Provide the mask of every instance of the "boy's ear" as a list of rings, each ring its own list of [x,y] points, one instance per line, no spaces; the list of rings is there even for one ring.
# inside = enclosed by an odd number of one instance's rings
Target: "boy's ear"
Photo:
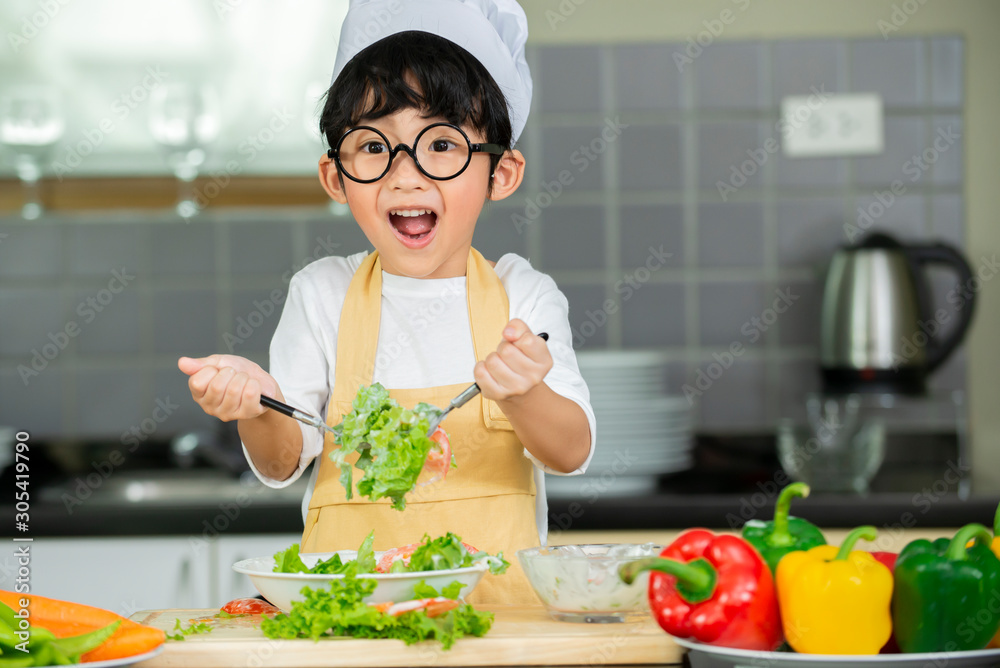
[[[342,204],[347,204],[347,199],[342,180],[334,162],[327,154],[323,154],[319,162],[318,168],[319,172],[319,179],[324,189],[333,200]]]
[[[492,176],[492,190],[489,195],[489,200],[498,201],[504,199],[513,193],[519,186],[523,179],[525,164],[524,156],[519,150],[513,149],[504,153],[497,165]]]

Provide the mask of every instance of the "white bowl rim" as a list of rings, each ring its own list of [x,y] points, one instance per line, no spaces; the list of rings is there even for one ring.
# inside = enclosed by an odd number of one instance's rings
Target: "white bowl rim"
[[[525,548],[517,551],[518,558],[548,557],[553,556],[568,560],[582,560],[593,561],[597,560],[618,561],[633,561],[659,555],[666,546],[654,543],[587,543],[583,544],[550,545]],[[641,547],[649,546],[656,551],[656,555],[639,555],[632,557],[597,555],[574,555],[570,556],[541,554],[540,550],[550,550],[568,547],[589,548],[608,548],[615,547],[625,545]]]
[[[344,579],[344,574],[283,573],[255,569],[250,567],[250,562],[257,562],[262,559],[273,559],[273,556],[254,557],[242,560],[232,565],[232,569],[236,572],[250,576],[261,577],[283,580],[326,581],[333,579]],[[479,571],[488,571],[488,564],[483,560],[470,566],[461,568],[429,571],[418,571],[398,573],[370,573],[357,575],[357,579],[396,580],[467,574]],[[330,556],[334,555],[331,551]]]

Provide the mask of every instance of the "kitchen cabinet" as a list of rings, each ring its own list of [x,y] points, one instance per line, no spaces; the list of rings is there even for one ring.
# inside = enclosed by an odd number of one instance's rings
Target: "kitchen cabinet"
[[[251,557],[273,554],[300,540],[301,533],[225,536],[210,541],[187,536],[157,538],[43,538],[31,543],[31,593],[93,605],[128,616],[139,610],[171,608],[215,608],[234,598],[257,596],[256,591],[246,576],[232,571],[235,562]]]
[[[215,541],[212,547],[214,551],[211,578],[212,585],[211,598],[213,607],[222,605],[235,598],[256,596],[257,592],[246,575],[232,571],[232,565],[236,562],[253,557],[271,555],[301,540],[301,533],[285,534],[222,536]]]
[[[130,538],[57,539],[51,538],[38,539],[31,544],[30,577],[31,593],[93,605],[128,616],[139,610],[163,608],[211,607],[209,573],[209,554],[200,549],[185,535],[163,538],[142,537]]]

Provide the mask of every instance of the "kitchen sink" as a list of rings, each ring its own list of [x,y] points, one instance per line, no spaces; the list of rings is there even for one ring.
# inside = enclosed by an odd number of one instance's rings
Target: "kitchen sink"
[[[300,502],[306,490],[307,480],[305,476],[285,488],[273,489],[262,484],[249,471],[237,477],[214,470],[170,470],[117,471],[105,478],[95,474],[78,477],[65,483],[44,488],[39,495],[41,501],[48,503],[66,503],[75,500],[89,504],[118,506],[129,505],[199,506],[232,503],[242,506],[247,505],[251,499],[254,503],[287,505]]]

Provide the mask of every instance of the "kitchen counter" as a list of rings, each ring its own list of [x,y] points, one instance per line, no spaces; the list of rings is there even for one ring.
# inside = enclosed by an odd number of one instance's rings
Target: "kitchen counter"
[[[407,646],[398,640],[382,639],[332,638],[315,642],[307,639],[285,640],[267,640],[251,618],[211,619],[212,633],[187,636],[183,642],[168,642],[161,654],[140,664],[147,668],[266,665],[304,668],[308,666],[381,668],[422,665],[445,666],[514,666],[545,665],[576,666],[614,663],[618,665],[676,665],[681,663],[682,649],[649,618],[640,621],[617,624],[585,624],[560,622],[552,620],[541,606],[525,607],[482,605],[481,609],[495,612],[493,627],[481,638],[462,638],[449,650],[443,651],[438,643],[428,642]],[[212,617],[216,609],[174,610],[142,611],[132,615],[132,620],[171,631],[177,618],[187,625],[189,619]]]

